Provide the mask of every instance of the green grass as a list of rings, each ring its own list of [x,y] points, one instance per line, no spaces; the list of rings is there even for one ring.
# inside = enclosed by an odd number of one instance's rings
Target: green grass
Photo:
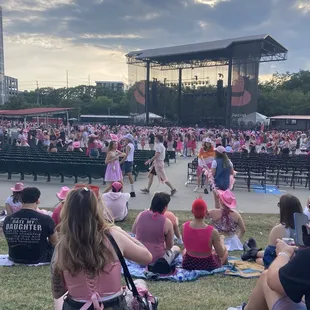
[[[217,275],[199,279],[194,282],[187,283],[157,282],[147,282],[151,292],[160,299],[159,309],[170,310],[185,309],[223,310],[230,306],[236,306],[247,300],[251,291],[255,285],[256,279],[243,279],[232,277],[228,277],[221,275]],[[49,267],[23,267],[17,266],[12,268],[0,267],[0,280],[1,286],[0,305],[0,309],[11,310],[21,309],[34,310],[38,310],[53,309],[53,300],[51,295]],[[274,215],[242,214],[247,226],[247,232],[244,239],[254,236],[260,246],[266,246],[270,229],[278,222],[278,217]],[[123,229],[130,230],[138,211],[132,211],[128,219],[121,225]],[[175,212],[179,218],[180,224],[191,218],[190,212]],[[7,254],[7,246],[4,237],[0,233],[0,253]]]

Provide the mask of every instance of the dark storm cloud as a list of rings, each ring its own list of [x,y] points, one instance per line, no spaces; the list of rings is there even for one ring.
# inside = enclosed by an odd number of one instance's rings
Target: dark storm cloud
[[[118,46],[126,50],[203,41],[207,40],[265,33],[270,34],[288,48],[297,60],[291,60],[294,65],[304,57],[310,44],[306,34],[310,28],[310,15],[297,10],[294,6],[298,0],[235,0],[219,2],[215,7],[192,0],[84,0],[66,1],[56,0],[54,5],[44,8],[42,0],[23,0],[24,5],[22,10],[3,11],[8,22],[5,31],[7,35],[15,35],[21,33],[71,38],[77,44],[91,44],[97,46]],[[34,10],[38,2],[42,9]],[[8,3],[13,0],[4,0]]]

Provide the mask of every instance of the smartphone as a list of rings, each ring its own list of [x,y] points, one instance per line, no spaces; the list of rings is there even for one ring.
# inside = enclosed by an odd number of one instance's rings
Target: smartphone
[[[303,237],[302,226],[303,226],[309,223],[309,220],[307,216],[303,213],[294,213],[294,217],[295,233],[295,242],[297,246],[305,246],[303,241]]]

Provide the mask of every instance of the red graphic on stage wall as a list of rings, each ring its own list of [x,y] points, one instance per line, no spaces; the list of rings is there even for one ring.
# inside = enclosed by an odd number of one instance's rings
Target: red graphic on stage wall
[[[134,92],[134,96],[137,102],[142,105],[145,105],[145,82],[143,81],[136,83],[136,88]]]
[[[233,81],[232,88],[232,94],[231,105],[234,107],[240,107],[248,105],[251,101],[251,95],[245,88],[245,77],[239,75],[237,79]]]

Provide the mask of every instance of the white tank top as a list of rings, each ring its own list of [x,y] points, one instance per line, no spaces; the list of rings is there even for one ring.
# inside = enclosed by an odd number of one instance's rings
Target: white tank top
[[[127,145],[130,149],[130,150],[128,154],[126,161],[131,162],[135,161],[134,160],[134,145],[132,143],[128,143],[128,145]]]

